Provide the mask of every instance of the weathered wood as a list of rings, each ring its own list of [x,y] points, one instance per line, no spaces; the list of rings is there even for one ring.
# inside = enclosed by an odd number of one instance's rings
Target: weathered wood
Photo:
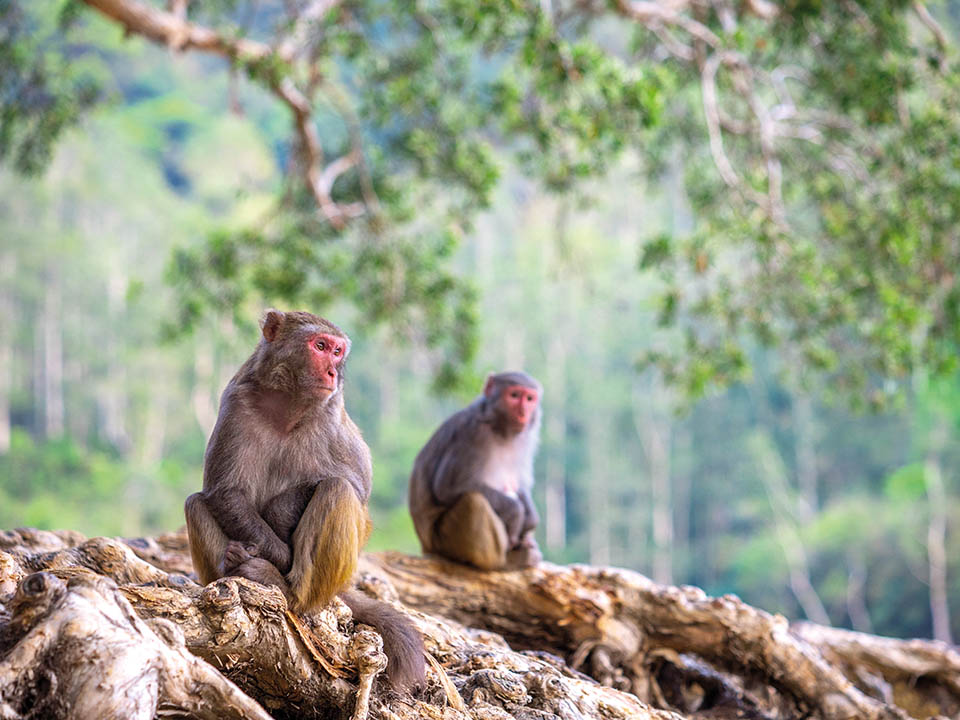
[[[546,649],[605,683],[627,689],[645,701],[695,714],[722,705],[758,717],[887,718],[942,716],[960,717],[957,651],[942,644],[881,638],[806,624],[792,628],[786,619],[751,607],[734,596],[709,597],[698,588],[660,585],[635,572],[617,569],[543,564],[536,569],[509,573],[484,573],[438,559],[386,553],[367,556],[364,567],[392,584],[406,605],[501,634],[513,647]],[[879,693],[876,680],[898,687],[901,692]]]
[[[202,588],[183,572],[189,568],[183,536],[166,536],[151,540],[85,539],[74,533],[49,533],[26,530],[0,534],[0,679],[0,718],[149,717],[175,710],[189,717],[207,718],[212,711],[231,718],[316,718],[477,718],[669,718],[678,716],[649,707],[631,694],[601,685],[543,653],[515,652],[497,635],[467,628],[452,620],[409,612],[425,637],[429,657],[428,686],[415,697],[392,695],[375,680],[386,664],[378,634],[353,624],[349,609],[337,600],[319,613],[297,617],[289,614],[279,591],[237,578],[225,578]],[[361,588],[389,601],[396,599],[396,590],[373,574],[362,578]],[[57,599],[26,603],[34,587]],[[82,635],[60,631],[82,626],[95,629]],[[78,708],[106,707],[89,716]],[[117,678],[116,682],[95,683],[90,678]],[[37,637],[43,638],[42,648],[31,649]],[[95,665],[83,665],[82,657],[95,659]],[[31,714],[42,700],[43,714]]]
[[[0,534],[0,720],[28,718],[152,718],[176,713],[194,718],[411,718],[478,719],[677,718],[669,709],[697,718],[897,718],[938,716],[960,718],[960,654],[955,647],[929,641],[900,641],[804,623],[790,625],[784,618],[755,609],[732,596],[710,598],[697,588],[665,586],[629,570],[548,564],[521,572],[485,573],[440,560],[385,553],[364,556],[358,587],[406,611],[427,639],[429,685],[415,697],[394,695],[376,681],[386,663],[378,634],[353,623],[349,609],[339,601],[309,617],[289,614],[280,592],[239,578],[224,578],[204,588],[195,583],[184,533],[137,539],[87,539],[76,533],[21,530]]]

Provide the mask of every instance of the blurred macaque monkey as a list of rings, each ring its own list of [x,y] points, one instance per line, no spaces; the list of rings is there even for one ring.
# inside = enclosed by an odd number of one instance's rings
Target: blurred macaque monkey
[[[416,531],[425,553],[433,553],[486,570],[523,568],[535,565],[543,558],[532,533],[540,521],[530,495],[533,482],[533,463],[539,436],[541,386],[535,379],[522,372],[507,372],[488,376],[482,395],[467,407],[447,419],[433,435],[416,458],[410,480],[409,503]]]
[[[424,681],[423,639],[403,613],[359,593],[347,591],[371,528],[367,507],[371,487],[372,469],[370,451],[345,409],[343,394],[345,365],[351,341],[337,326],[311,313],[268,310],[262,322],[262,337],[254,352],[233,377],[222,394],[218,418],[206,450],[202,491],[188,497],[185,509],[193,565],[202,584],[230,574],[280,588],[295,613],[325,606],[337,593],[351,608],[356,620],[373,625],[382,635],[389,660],[387,675],[394,687],[409,688]]]

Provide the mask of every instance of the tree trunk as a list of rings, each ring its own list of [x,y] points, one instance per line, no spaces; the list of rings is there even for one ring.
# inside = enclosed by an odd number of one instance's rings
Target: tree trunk
[[[565,340],[562,333],[555,333],[550,340],[547,372],[544,385],[555,390],[546,400],[549,411],[546,415],[544,431],[547,448],[544,463],[545,508],[544,519],[545,545],[549,551],[558,552],[566,545],[566,464],[565,460],[566,446],[566,349]]]
[[[948,601],[946,534],[946,519],[947,503],[940,463],[934,459],[929,459],[925,466],[924,473],[929,504],[929,518],[927,540],[930,597],[933,637],[947,643],[952,642]]]
[[[59,273],[53,269],[47,276],[42,317],[43,339],[43,386],[44,430],[45,437],[50,438],[58,437],[63,434],[65,417],[63,387],[63,355],[62,350],[61,297]]]
[[[947,643],[952,642],[948,601],[947,562],[946,539],[948,505],[944,485],[940,456],[947,442],[949,431],[948,423],[942,412],[937,412],[928,441],[928,454],[924,469],[924,475],[929,512],[927,543],[929,590],[933,637]]]
[[[103,351],[105,355],[107,367],[107,375],[97,392],[102,418],[102,432],[107,442],[122,454],[127,454],[131,448],[131,439],[127,427],[127,367],[121,352],[121,345],[116,329],[123,312],[123,298],[128,281],[122,271],[116,267],[110,269],[107,291],[107,313],[110,321],[103,329]]]
[[[588,515],[586,519],[588,536],[590,562],[596,564],[606,564],[610,562],[611,550],[611,517],[608,492],[610,465],[607,457],[610,450],[609,436],[607,431],[610,420],[601,414],[591,417],[587,431],[589,474],[591,481],[588,485]]]
[[[6,454],[10,450],[11,436],[11,406],[13,343],[16,330],[16,315],[14,311],[13,280],[15,276],[16,255],[10,250],[6,250],[0,256],[0,317],[4,318],[0,326],[0,455]]]
[[[554,331],[550,336],[544,381],[544,387],[553,388],[553,393],[547,396],[546,401],[549,412],[545,413],[544,430],[546,449],[544,464],[544,529],[546,550],[558,554],[567,544],[566,462],[567,442],[567,352],[567,333]],[[553,309],[554,321],[558,323],[569,321],[570,296],[575,292],[570,284],[573,279],[568,271],[568,254],[569,200],[561,196],[555,208],[553,243],[550,247],[549,268],[550,282],[543,285],[545,294],[544,302]]]
[[[214,379],[214,349],[211,339],[198,336],[195,340],[194,349],[194,373],[191,397],[195,417],[205,436],[210,437],[217,418],[217,405],[215,400]]]
[[[808,523],[813,519],[819,507],[816,444],[816,432],[812,402],[809,395],[802,393],[794,396],[793,418],[795,441],[795,457],[798,489],[800,494],[798,505],[798,514],[801,522]]]
[[[758,432],[751,443],[760,466],[761,475],[773,515],[774,527],[788,567],[791,590],[807,618],[815,622],[826,625],[830,623],[829,616],[812,582],[807,553],[800,531],[797,505],[791,498],[786,478],[786,470],[780,456],[769,437]]]
[[[684,422],[676,422],[674,434],[671,489],[673,510],[673,551],[675,567],[679,566],[680,577],[689,576],[691,495],[692,477],[691,467],[692,461],[692,434],[688,424]]]
[[[650,484],[653,549],[653,578],[658,582],[670,584],[673,580],[673,559],[672,554],[674,529],[671,490],[671,445],[672,425],[669,396],[659,380],[654,378],[651,384],[643,388],[635,383],[633,409],[634,424],[640,439],[646,462],[646,473]]]
[[[429,670],[426,687],[414,696],[393,694],[377,680],[385,663],[378,634],[352,622],[349,609],[339,601],[311,615],[293,616],[277,590],[236,578],[223,578],[204,588],[193,582],[184,533],[133,540],[84,538],[76,533],[21,530],[0,534],[0,718],[149,718],[174,715],[190,718],[343,718],[505,720],[668,718],[904,718],[960,714],[960,653],[942,642],[894,640],[807,624],[793,625],[731,597],[711,598],[695,588],[660,585],[632,571],[598,567],[542,565],[522,572],[481,572],[447,562],[387,552],[363,557],[358,587],[403,610],[425,636]]]

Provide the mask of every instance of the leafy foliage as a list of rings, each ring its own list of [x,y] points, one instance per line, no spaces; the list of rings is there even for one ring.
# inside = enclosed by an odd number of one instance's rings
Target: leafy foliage
[[[20,173],[31,174],[42,171],[48,165],[52,146],[64,129],[75,123],[82,114],[101,98],[101,70],[95,64],[73,57],[60,45],[64,40],[61,34],[67,30],[75,19],[76,6],[71,3],[61,3],[60,13],[35,13],[14,0],[2,0],[0,6],[0,161],[10,162]]]
[[[952,58],[913,22],[911,4],[898,0],[859,3],[788,3],[770,17],[733,16],[719,5],[684,19],[635,15],[628,2],[609,5],[390,0],[355,0],[314,18],[305,7],[214,2],[191,8],[192,18],[232,42],[241,37],[264,43],[265,51],[232,57],[254,83],[273,93],[289,82],[308,92],[322,158],[351,158],[356,169],[331,182],[331,202],[364,206],[363,217],[343,230],[319,209],[302,182],[304,140],[280,140],[284,164],[293,172],[274,211],[245,227],[216,230],[205,248],[178,252],[170,276],[185,292],[177,328],[188,327],[209,308],[236,308],[248,295],[324,307],[341,298],[357,305],[370,323],[391,321],[402,336],[443,349],[438,385],[447,387],[473,356],[476,333],[474,291],[444,265],[499,179],[494,144],[508,145],[523,167],[555,191],[581,191],[583,180],[610,172],[628,151],[640,153],[649,177],[660,180],[671,157],[682,157],[696,227],[651,239],[639,267],[657,270],[663,283],[660,325],[681,331],[638,358],[694,397],[748,375],[750,341],[787,348],[800,375],[830,373],[833,389],[861,406],[878,407],[899,393],[899,381],[920,367],[944,376],[954,371],[960,302],[951,270],[958,259],[956,203],[930,200],[957,197],[958,77]],[[7,0],[5,121],[0,156],[13,154],[20,169],[39,168],[54,137],[97,97],[90,77],[55,28],[29,29],[58,14],[67,44],[70,32],[91,19],[71,2],[56,14]]]
[[[416,549],[404,500],[412,457],[442,418],[470,399],[486,371],[522,365],[545,382],[546,416],[536,492],[549,559],[625,565],[650,572],[667,567],[673,578],[799,617],[806,612],[791,582],[804,571],[831,621],[900,634],[929,634],[927,464],[939,463],[949,498],[955,496],[959,389],[956,378],[957,72],[952,51],[939,50],[906,2],[780,3],[776,19],[707,11],[691,16],[718,42],[694,41],[683,26],[644,22],[625,13],[630,4],[363,0],[342,3],[297,35],[297,3],[192,2],[190,19],[223,35],[276,47],[292,35],[303,39],[299,55],[219,58],[155,47],[78,3],[0,1],[0,99],[4,165],[33,172],[50,162],[45,178],[0,174],[0,299],[13,323],[0,326],[0,348],[12,352],[6,412],[14,426],[11,448],[0,460],[2,526],[29,524],[128,534],[165,530],[180,524],[182,498],[199,485],[202,450],[220,390],[256,339],[255,320],[265,305],[302,306],[335,316],[355,339],[348,403],[375,455],[374,548]],[[288,80],[308,96],[324,170],[343,157],[353,163],[329,187],[333,203],[364,210],[340,229],[319,208],[303,176],[303,141],[276,89]],[[715,74],[721,145],[736,177],[723,178],[705,110],[705,69],[722,55]],[[949,506],[946,539],[950,603],[960,597],[956,512]],[[860,418],[821,400],[837,394],[885,413]],[[44,425],[58,385],[66,405],[62,436]],[[776,116],[773,150],[765,146],[757,108]],[[774,212],[772,158],[782,170],[782,217]],[[47,336],[63,338],[61,381],[45,368],[57,364]],[[657,440],[669,490],[655,488]],[[785,532],[807,558],[798,572]],[[666,513],[673,529],[667,544],[657,526]],[[729,389],[697,401],[718,383]]]

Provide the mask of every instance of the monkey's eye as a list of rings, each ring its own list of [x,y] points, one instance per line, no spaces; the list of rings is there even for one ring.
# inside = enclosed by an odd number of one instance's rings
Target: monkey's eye
[[[318,340],[317,342],[316,340],[315,346],[317,350],[321,351],[325,350],[325,344],[322,340]]]
[[[338,347],[334,350],[334,355],[336,356],[340,356],[342,353],[342,348]]]
[[[511,393],[511,397],[514,398],[519,398],[520,396],[521,395],[517,392],[515,391]]]
[[[534,396],[530,395],[526,397],[529,402],[533,402],[535,400]]]

